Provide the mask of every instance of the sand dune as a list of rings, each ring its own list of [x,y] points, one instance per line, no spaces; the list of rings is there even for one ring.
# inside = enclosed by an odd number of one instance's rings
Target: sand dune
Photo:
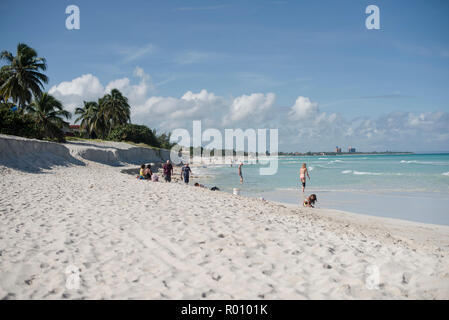
[[[0,165],[13,168],[24,171],[28,170],[34,172],[44,169],[49,169],[53,166],[63,166],[72,164],[83,165],[85,160],[104,164],[112,166],[117,166],[125,164],[136,164],[165,161],[170,158],[170,154],[168,150],[151,149],[142,147],[136,147],[127,143],[115,142],[96,142],[74,141],[63,144],[11,136],[0,134]]]
[[[449,228],[345,213],[332,210],[318,210],[292,207],[174,183],[170,184],[141,181],[121,172],[116,163],[153,162],[162,159],[122,144],[53,144],[0,136],[1,191],[0,199],[0,298],[15,299],[118,299],[122,298],[163,299],[348,299],[449,299]]]

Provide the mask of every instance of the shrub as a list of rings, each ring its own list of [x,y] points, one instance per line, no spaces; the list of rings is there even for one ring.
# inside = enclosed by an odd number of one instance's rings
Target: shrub
[[[128,124],[118,126],[111,130],[111,131],[107,137],[107,140],[118,141],[128,141],[136,143],[144,143],[151,146],[156,147],[162,147],[152,130],[151,130],[146,126],[142,125]]]
[[[165,134],[167,133],[163,133],[157,136],[157,137],[160,147],[161,148],[169,150],[174,146],[177,144],[175,143],[170,142],[171,137],[171,133]]]
[[[0,133],[5,134],[20,136],[30,138],[39,139],[43,139],[44,133],[42,129],[36,124],[34,119],[31,115],[23,114],[19,111],[11,111],[8,105],[0,105]]]

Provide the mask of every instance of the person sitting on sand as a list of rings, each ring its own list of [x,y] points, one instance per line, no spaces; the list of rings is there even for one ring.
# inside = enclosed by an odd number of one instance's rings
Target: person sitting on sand
[[[145,176],[145,171],[146,167],[145,164],[142,164],[139,172],[139,176],[136,178],[142,180],[146,179]]]
[[[151,165],[147,165],[144,171],[144,175],[145,179],[151,180],[152,178],[152,176],[153,174],[151,169]]]
[[[154,182],[158,182],[158,175],[154,173],[153,175],[152,173],[151,181]]]
[[[188,163],[186,163],[186,165],[182,168],[181,173],[181,179],[184,179],[184,181],[187,185],[189,182],[189,178],[192,173]]]
[[[304,200],[303,205],[305,207],[310,207],[314,208],[314,205],[316,201],[317,203],[317,198],[315,194],[312,194]]]
[[[309,179],[310,182],[310,177],[307,168],[306,163],[303,163],[302,168],[300,170],[300,180],[302,184],[302,189],[303,193],[305,191],[306,183],[306,174]]]

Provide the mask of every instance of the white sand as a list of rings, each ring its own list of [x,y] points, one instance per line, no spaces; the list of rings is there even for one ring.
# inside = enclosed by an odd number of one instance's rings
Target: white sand
[[[132,176],[119,173],[122,168],[106,165],[103,153],[89,158],[100,162],[86,160],[85,149],[92,148],[114,153],[113,164],[123,160],[122,154],[126,148],[121,145],[84,146],[80,144],[67,144],[62,147],[35,147],[32,153],[30,145],[45,143],[0,137],[0,298],[25,299],[59,299],[63,298],[106,299],[134,298],[153,299],[375,299],[449,299],[449,228],[326,210],[296,208],[174,183],[170,184],[139,181]],[[67,266],[79,268],[80,281],[78,289],[67,289]],[[379,270],[379,286],[375,287],[374,275]],[[14,151],[18,144],[23,150]],[[145,151],[133,150],[139,154]]]

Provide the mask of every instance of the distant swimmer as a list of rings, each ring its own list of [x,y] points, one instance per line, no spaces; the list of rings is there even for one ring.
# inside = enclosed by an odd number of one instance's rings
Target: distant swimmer
[[[243,179],[242,170],[243,162],[241,162],[238,168],[238,173],[240,178],[240,182],[241,184],[243,183]]]
[[[310,182],[310,177],[307,168],[306,163],[303,163],[302,168],[300,170],[300,180],[302,184],[302,189],[303,193],[305,191],[306,183],[306,174],[309,179]]]

